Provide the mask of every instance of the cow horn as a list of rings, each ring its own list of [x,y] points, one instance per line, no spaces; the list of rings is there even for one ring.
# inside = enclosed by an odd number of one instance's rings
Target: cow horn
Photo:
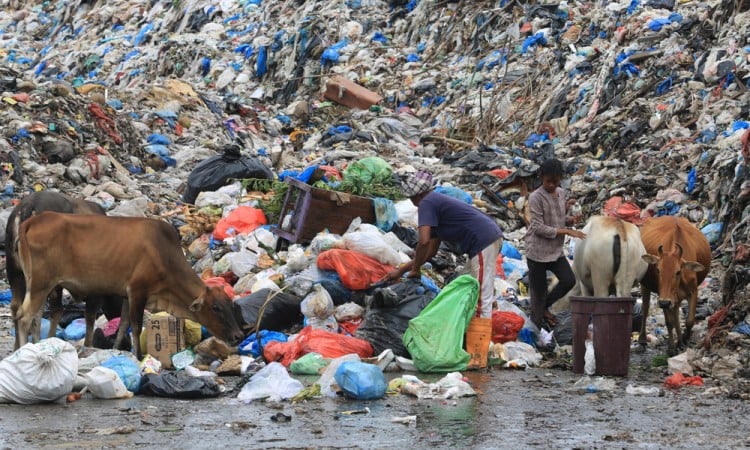
[[[678,258],[681,258],[683,254],[683,248],[680,243],[675,243],[676,246],[678,250]]]
[[[658,253],[660,257],[662,256],[663,252],[663,245],[659,245],[658,249]]]

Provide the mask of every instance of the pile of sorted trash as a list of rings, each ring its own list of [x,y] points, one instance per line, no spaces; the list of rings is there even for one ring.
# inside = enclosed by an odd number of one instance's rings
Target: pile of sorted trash
[[[377,0],[128,2],[124,1],[27,2],[0,10],[0,118],[1,217],[6,221],[15,203],[33,191],[51,190],[94,201],[110,215],[160,217],[179,229],[188,258],[206,283],[221,285],[234,299],[247,339],[235,349],[228,346],[218,355],[199,354],[207,334],[169,354],[151,356],[163,365],[214,371],[232,356],[233,375],[258,370],[257,360],[273,361],[263,374],[303,361],[323,371],[322,390],[350,375],[385,370],[461,372],[469,358],[462,346],[470,304],[437,301],[471,285],[459,275],[467,261],[444,245],[419,280],[384,286],[377,283],[390,269],[409,259],[416,244],[416,208],[400,194],[399,179],[419,169],[429,169],[438,181],[438,190],[485,210],[504,229],[506,245],[498,256],[492,362],[513,367],[539,364],[541,346],[570,344],[570,324],[547,337],[526,320],[528,301],[523,238],[528,220],[527,195],[537,185],[536,168],[552,155],[565,161],[565,186],[583,217],[606,213],[637,223],[648,217],[669,215],[687,218],[707,236],[714,254],[710,275],[701,287],[690,368],[718,381],[725,394],[746,398],[750,389],[744,362],[750,355],[748,193],[750,52],[748,6],[740,2],[676,2],[665,0],[528,4],[505,1],[450,2]],[[455,335],[441,337],[449,350],[436,362],[435,342],[419,342],[408,329],[421,318],[429,328],[431,313],[455,318]],[[653,349],[664,346],[663,316],[655,311],[646,319]],[[152,360],[132,361],[144,377],[158,375]],[[435,389],[407,379],[400,390]],[[357,354],[361,361],[333,364],[348,354]],[[292,380],[282,398],[299,394]]]

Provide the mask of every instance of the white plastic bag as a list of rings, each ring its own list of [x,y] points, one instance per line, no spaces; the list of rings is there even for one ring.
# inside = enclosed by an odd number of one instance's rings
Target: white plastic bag
[[[244,385],[237,398],[241,401],[248,403],[253,400],[264,399],[268,401],[279,401],[293,397],[303,389],[302,383],[295,379],[291,378],[286,369],[283,365],[277,362],[272,362],[251,377],[247,384]]]
[[[316,318],[325,319],[333,315],[334,309],[334,305],[331,295],[319,284],[315,284],[313,287],[313,292],[308,295],[301,303],[301,311],[306,318]]]
[[[29,404],[53,401],[71,392],[78,372],[78,358],[75,348],[69,343],[57,338],[42,339],[39,343],[30,343],[25,345],[0,362],[0,403],[12,403]]]
[[[593,341],[589,339],[585,341],[584,367],[584,373],[587,375],[593,375],[596,370],[596,363],[594,349],[593,345]]]
[[[246,250],[259,254],[267,251],[262,247],[275,249],[278,237],[269,230],[265,228],[259,227],[249,234],[244,241],[243,246]]]
[[[527,366],[531,367],[539,365],[542,360],[542,355],[532,346],[523,342],[514,341],[504,343],[501,352],[502,359],[510,363],[514,363],[525,367]]]
[[[118,375],[114,370],[101,366],[97,366],[89,371],[85,376],[86,385],[91,393],[98,398],[103,399],[128,398],[132,397],[133,393],[128,390]]]
[[[347,249],[361,253],[371,257],[385,264],[396,266],[400,264],[401,259],[396,251],[385,241],[380,233],[364,232],[352,232],[344,235],[343,238]]]
[[[364,314],[365,310],[363,307],[353,302],[348,302],[343,304],[342,304],[335,308],[334,315],[336,321],[340,322],[362,318]]]
[[[304,248],[299,245],[295,244],[289,247],[287,254],[287,262],[286,266],[293,272],[299,272],[305,269],[310,266],[310,259],[305,253]]]
[[[418,222],[418,210],[416,206],[408,199],[398,202],[394,205],[399,218],[399,222],[407,226],[417,226]]]

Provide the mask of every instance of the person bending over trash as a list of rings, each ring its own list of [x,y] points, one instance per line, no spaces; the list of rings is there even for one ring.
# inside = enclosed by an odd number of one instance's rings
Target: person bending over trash
[[[548,308],[565,295],[576,284],[575,276],[563,253],[564,240],[566,235],[576,238],[585,239],[584,232],[565,227],[576,219],[566,217],[566,206],[565,191],[559,187],[564,173],[561,161],[555,158],[544,161],[541,165],[539,171],[543,184],[529,195],[530,225],[525,236],[531,306],[531,319],[539,328],[546,322],[551,329],[556,325],[556,319]],[[557,285],[548,293],[547,271],[551,271],[558,279]]]
[[[413,260],[388,273],[381,281],[390,281],[398,279],[408,271],[408,277],[413,278],[420,277],[420,267],[436,254],[441,241],[445,240],[457,246],[461,251],[469,256],[469,274],[475,277],[480,283],[480,297],[477,308],[477,315],[482,318],[491,318],[494,299],[494,281],[496,274],[496,260],[502,245],[503,233],[497,224],[488,216],[473,206],[449,196],[432,191],[434,185],[431,173],[424,171],[417,171],[402,183],[403,192],[418,209],[418,243]]]

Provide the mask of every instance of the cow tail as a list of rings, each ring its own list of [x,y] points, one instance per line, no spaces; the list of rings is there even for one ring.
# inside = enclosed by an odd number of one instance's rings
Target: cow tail
[[[26,228],[22,234],[20,225],[21,219],[19,214],[15,219],[14,225],[16,233],[15,234],[14,249],[18,259],[18,264],[23,273],[27,289],[29,286],[29,279],[31,272],[31,259],[29,256],[28,242],[26,234]]]
[[[619,233],[614,235],[613,244],[613,276],[617,275],[621,262],[621,238]]]

